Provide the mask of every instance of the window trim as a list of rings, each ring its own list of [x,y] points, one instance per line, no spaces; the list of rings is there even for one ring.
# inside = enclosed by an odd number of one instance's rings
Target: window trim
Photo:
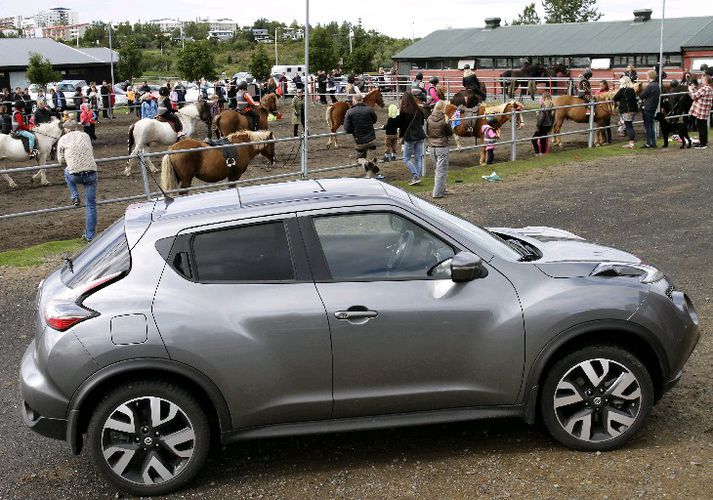
[[[382,277],[374,278],[351,279],[347,280],[333,278],[313,221],[319,217],[361,215],[373,213],[383,213],[396,215],[405,219],[446,243],[454,249],[454,254],[464,251],[472,251],[446,233],[433,226],[417,215],[394,205],[373,205],[371,206],[357,206],[315,210],[301,212],[297,214],[302,232],[304,241],[314,276],[315,283],[357,283],[380,282],[427,281],[438,281],[444,279],[432,277],[416,278],[402,277],[386,278]]]

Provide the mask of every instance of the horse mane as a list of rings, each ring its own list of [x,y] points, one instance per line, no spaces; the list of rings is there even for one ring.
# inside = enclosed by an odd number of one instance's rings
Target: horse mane
[[[62,128],[61,123],[57,118],[53,118],[50,122],[41,123],[36,125],[33,127],[41,133],[45,133],[49,129],[58,128],[61,132]]]
[[[521,104],[514,100],[511,100],[494,106],[486,107],[485,112],[486,114],[495,113],[504,113],[508,105],[515,107],[517,111],[521,111]]]
[[[272,138],[272,132],[265,130],[255,131],[241,130],[225,136],[227,140],[232,143],[239,143],[263,141],[268,140]],[[260,152],[264,148],[265,144],[258,144],[252,145],[256,152]]]
[[[198,118],[200,116],[199,101],[185,106],[176,111],[180,113],[188,117],[194,118]]]

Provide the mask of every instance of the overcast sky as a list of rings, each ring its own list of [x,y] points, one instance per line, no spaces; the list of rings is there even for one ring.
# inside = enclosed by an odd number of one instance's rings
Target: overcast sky
[[[437,29],[483,26],[486,17],[499,17],[509,21],[516,17],[529,2],[525,0],[365,0],[348,1],[342,0],[310,0],[310,24],[348,20],[354,22],[361,18],[365,29],[374,29],[384,34],[396,37],[422,37]],[[259,17],[290,23],[294,19],[303,24],[305,17],[305,2],[297,0],[250,1],[233,3],[228,0],[202,0],[198,1],[180,0],[126,0],[99,2],[92,0],[69,0],[61,2],[54,0],[29,0],[13,2],[3,0],[3,15],[31,15],[40,10],[60,6],[71,8],[79,12],[80,23],[94,20],[135,21],[166,17],[177,17],[183,20],[192,20],[197,17],[232,18],[241,26],[250,25]],[[602,20],[619,20],[633,18],[632,10],[643,8],[653,9],[653,18],[660,18],[662,2],[647,0],[598,0],[597,7],[603,15]],[[665,17],[713,16],[713,0],[667,0]],[[536,1],[539,17],[545,17],[540,3]],[[15,6],[22,10],[13,12]]]

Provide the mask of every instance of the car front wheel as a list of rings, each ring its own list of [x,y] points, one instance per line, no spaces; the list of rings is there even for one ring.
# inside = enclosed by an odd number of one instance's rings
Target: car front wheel
[[[206,461],[210,444],[210,432],[207,417],[193,396],[177,386],[168,382],[154,382],[144,381],[131,383],[108,394],[97,408],[90,421],[88,432],[88,448],[97,467],[106,478],[122,490],[138,496],[164,494],[182,487],[195,477]]]
[[[586,451],[602,451],[617,448],[632,438],[644,424],[653,406],[654,392],[651,377],[644,365],[631,353],[617,347],[601,345],[588,347],[569,354],[555,364],[546,377],[541,395],[540,406],[544,422],[553,437],[568,447]]]

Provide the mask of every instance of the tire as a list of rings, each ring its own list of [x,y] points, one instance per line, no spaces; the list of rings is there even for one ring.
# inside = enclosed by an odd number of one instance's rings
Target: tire
[[[616,346],[595,345],[570,353],[555,363],[546,376],[540,398],[540,407],[543,420],[550,434],[558,441],[568,447],[584,451],[604,451],[618,448],[635,436],[645,423],[653,406],[654,392],[651,376],[641,361],[629,352]]]
[[[104,477],[121,490],[137,496],[161,495],[178,489],[189,483],[206,463],[210,445],[210,429],[207,416],[193,396],[173,383],[160,381],[138,381],[132,382],[109,393],[99,404],[92,415],[88,429],[88,448],[95,465]]]

